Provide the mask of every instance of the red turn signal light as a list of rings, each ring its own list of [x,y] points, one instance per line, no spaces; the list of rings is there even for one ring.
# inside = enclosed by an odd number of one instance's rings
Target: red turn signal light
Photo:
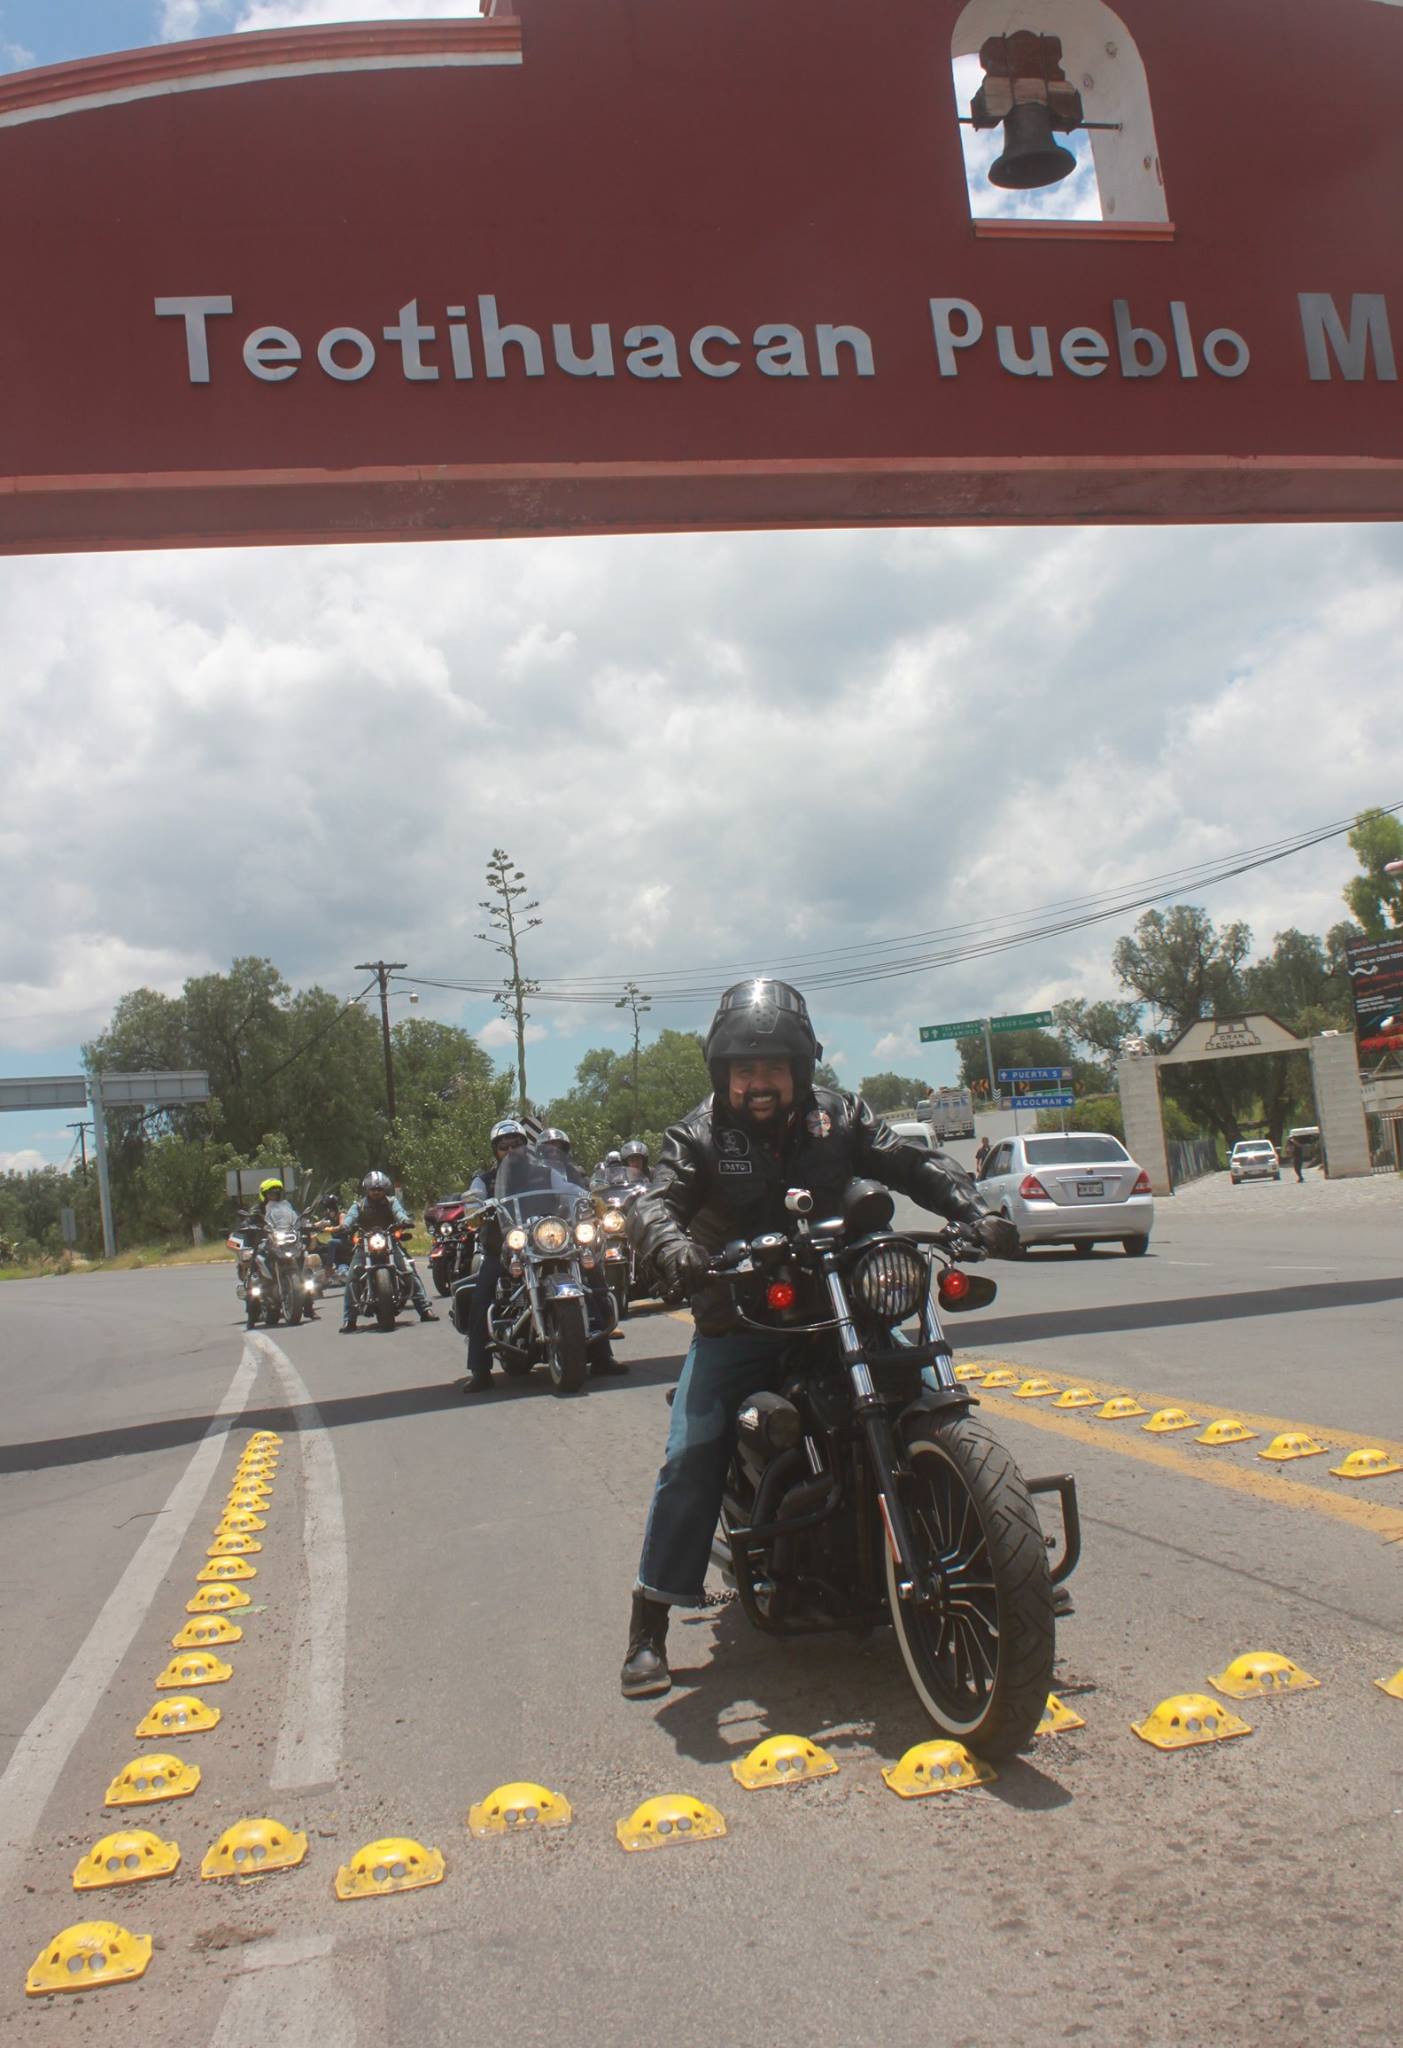
[[[790,1309],[796,1301],[796,1288],[788,1281],[774,1281],[768,1286],[766,1298],[768,1307],[772,1310],[781,1311]]]
[[[970,1293],[970,1278],[960,1270],[949,1269],[942,1274],[938,1286],[939,1297],[943,1303],[953,1303],[961,1301]]]
[[[1026,1200],[1050,1200],[1046,1190],[1036,1176],[1029,1174],[1024,1177],[1018,1190],[1020,1197]]]
[[[1141,1171],[1132,1191],[1133,1195],[1148,1195],[1153,1192],[1150,1178],[1146,1169]]]

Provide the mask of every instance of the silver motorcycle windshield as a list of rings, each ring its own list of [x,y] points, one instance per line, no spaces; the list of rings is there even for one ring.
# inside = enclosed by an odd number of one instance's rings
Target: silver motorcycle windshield
[[[499,1165],[495,1185],[495,1196],[520,1224],[553,1215],[573,1221],[580,1203],[581,1191],[562,1174],[525,1147],[507,1153]]]
[[[266,1212],[266,1221],[268,1229],[276,1231],[296,1230],[298,1226],[298,1212],[290,1202],[282,1200],[269,1203]]]

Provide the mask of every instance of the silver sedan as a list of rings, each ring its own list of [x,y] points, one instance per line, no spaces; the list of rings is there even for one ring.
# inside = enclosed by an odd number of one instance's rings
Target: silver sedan
[[[1035,1133],[1004,1140],[991,1151],[979,1180],[979,1192],[987,1206],[1008,1218],[1018,1229],[1021,1245],[1072,1244],[1080,1255],[1089,1255],[1097,1241],[1118,1241],[1130,1256],[1146,1253],[1154,1223],[1154,1200],[1148,1175],[1131,1157],[1120,1140],[1110,1134],[1069,1132],[1065,1134]]]

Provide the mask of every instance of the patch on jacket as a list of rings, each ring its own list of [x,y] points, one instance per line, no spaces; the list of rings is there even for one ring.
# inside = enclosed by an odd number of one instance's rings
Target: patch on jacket
[[[750,1160],[723,1159],[718,1162],[718,1173],[723,1174],[749,1174],[754,1170]]]
[[[832,1131],[832,1119],[826,1111],[819,1107],[809,1112],[806,1118],[806,1127],[810,1134],[817,1138],[826,1138]]]
[[[718,1152],[722,1157],[735,1159],[747,1157],[750,1149],[749,1137],[744,1131],[731,1127],[724,1127],[714,1133]]]

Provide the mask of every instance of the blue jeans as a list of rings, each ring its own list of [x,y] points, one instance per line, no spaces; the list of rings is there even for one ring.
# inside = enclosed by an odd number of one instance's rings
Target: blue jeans
[[[744,1331],[716,1336],[694,1335],[676,1391],[664,1461],[658,1476],[646,1528],[636,1589],[656,1601],[687,1607],[699,1607],[734,1441],[734,1416],[745,1400],[758,1391],[777,1388],[786,1338],[768,1333]]]

